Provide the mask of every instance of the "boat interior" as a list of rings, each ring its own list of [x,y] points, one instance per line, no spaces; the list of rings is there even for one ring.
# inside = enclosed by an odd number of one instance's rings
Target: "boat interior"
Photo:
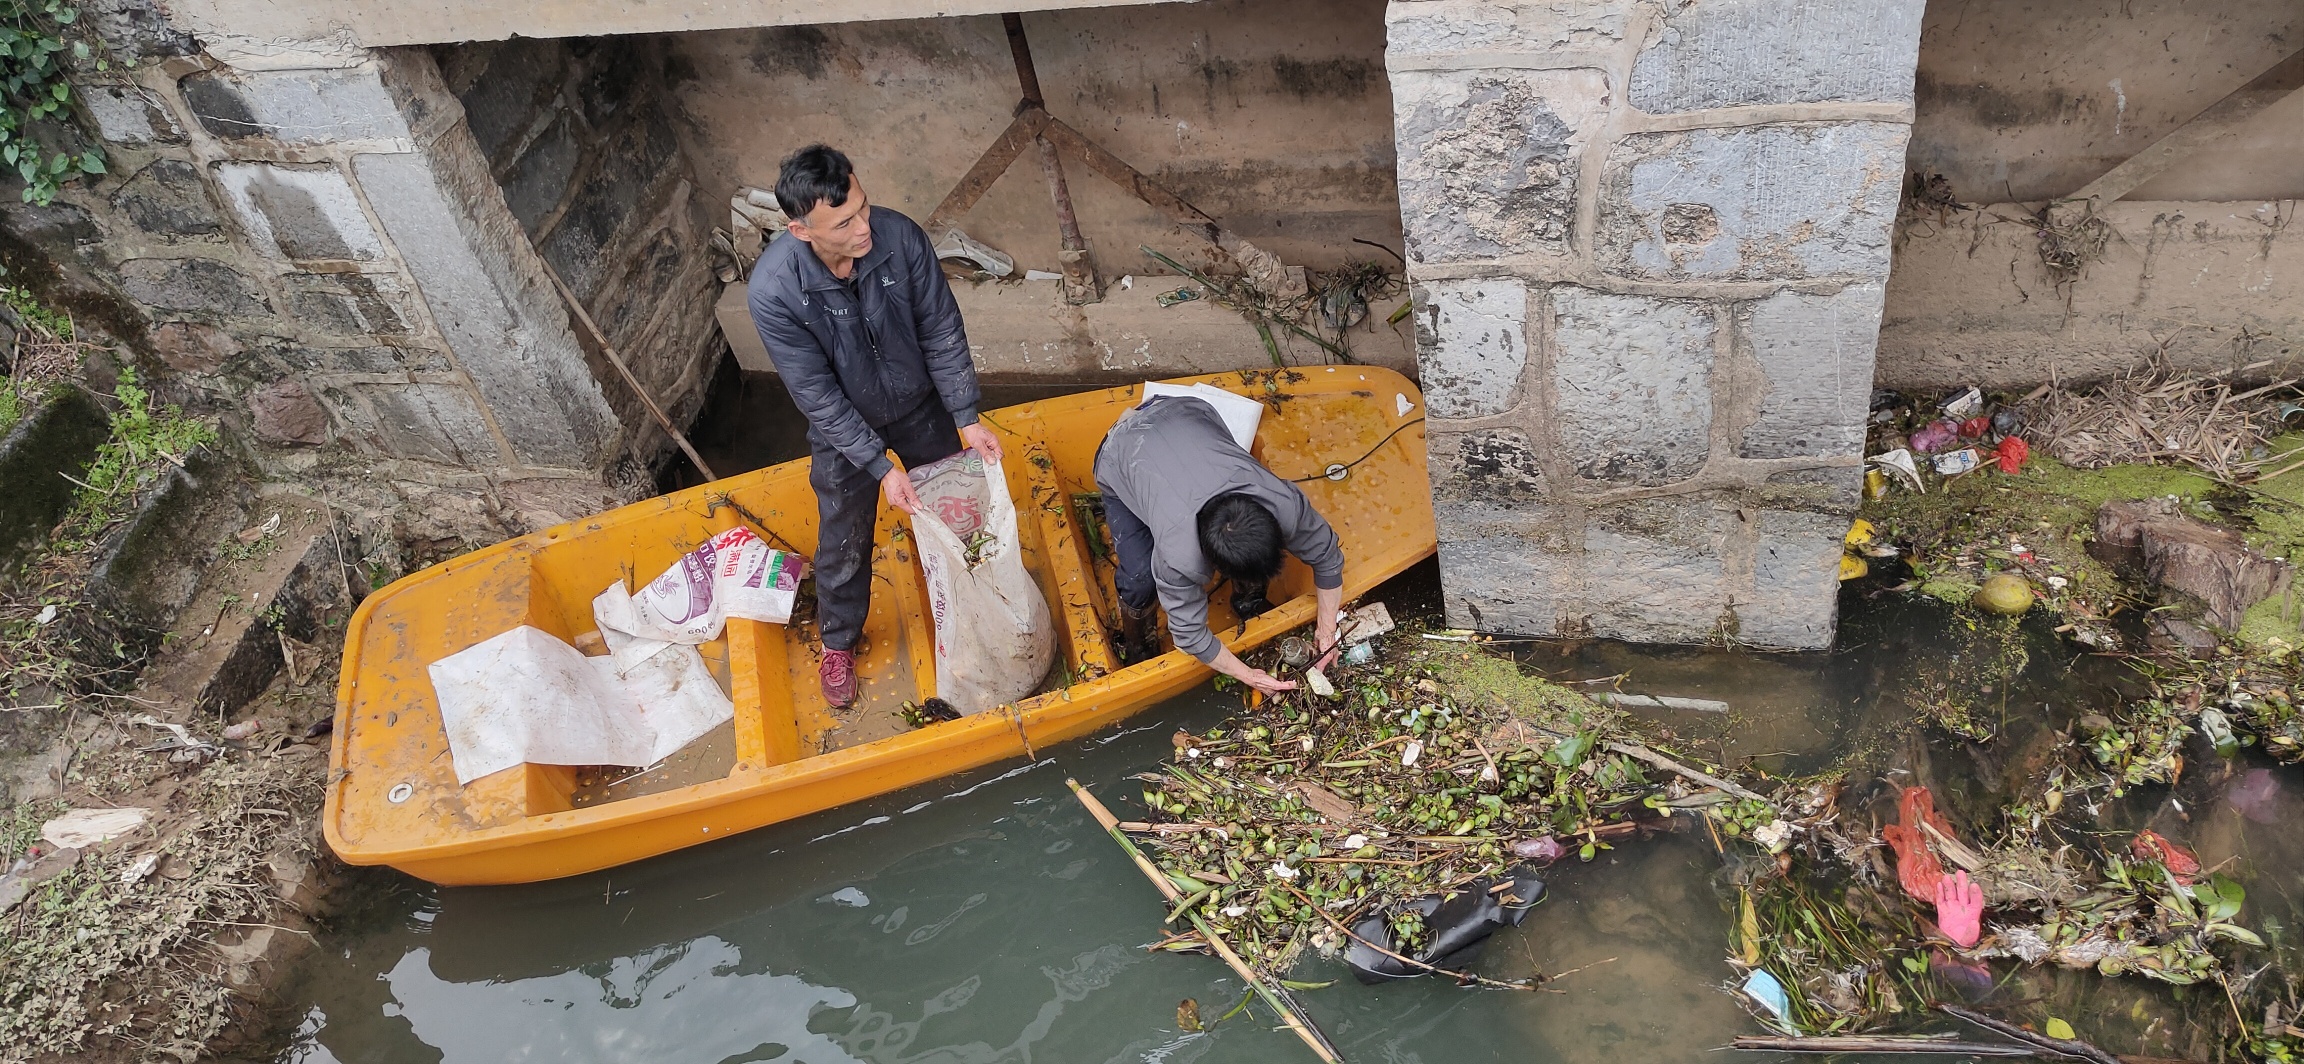
[[[730,619],[725,634],[699,649],[734,706],[734,719],[654,766],[519,765],[458,787],[425,670],[427,664],[526,623],[594,655],[607,653],[591,615],[591,601],[614,579],[635,590],[709,537],[742,522],[776,548],[811,557],[817,542],[817,514],[804,460],[762,469],[537,533],[442,564],[433,580],[413,580],[379,594],[366,627],[363,670],[381,681],[356,684],[347,669],[348,763],[392,766],[389,771],[356,773],[344,780],[343,806],[375,809],[378,799],[434,819],[439,831],[483,829],[526,817],[591,807],[763,770],[907,732],[899,707],[934,695],[933,636],[921,572],[905,522],[884,505],[874,545],[872,606],[857,660],[862,695],[853,706],[835,710],[821,698],[812,598],[805,588],[789,625]],[[1059,631],[1054,664],[1035,690],[1052,693],[1106,676],[1116,665],[1108,634],[1116,619],[1113,568],[1091,469],[1097,445],[1138,391],[1130,387],[1088,392],[993,412],[985,417],[1007,452],[1001,467],[1016,504],[1023,560],[1042,588]],[[1303,371],[1253,371],[1202,378],[1267,403],[1254,451],[1276,473],[1297,478],[1345,539],[1348,554],[1380,545],[1387,521],[1352,519],[1357,511],[1426,505],[1422,464],[1370,463],[1330,480],[1323,472],[1362,457],[1399,430],[1411,401],[1402,393],[1397,416],[1389,372],[1325,367]],[[1267,595],[1276,604],[1312,590],[1309,571],[1292,558]],[[1210,623],[1222,630],[1238,623],[1221,590],[1210,598]],[[1350,388],[1338,371],[1372,383]]]

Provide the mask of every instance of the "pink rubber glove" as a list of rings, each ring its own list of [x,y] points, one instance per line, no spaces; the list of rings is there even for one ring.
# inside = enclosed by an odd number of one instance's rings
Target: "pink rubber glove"
[[[1980,938],[1980,918],[1984,908],[1981,889],[1971,882],[1963,870],[1939,880],[1936,893],[1937,921],[1942,932],[1962,949],[1974,946]]]

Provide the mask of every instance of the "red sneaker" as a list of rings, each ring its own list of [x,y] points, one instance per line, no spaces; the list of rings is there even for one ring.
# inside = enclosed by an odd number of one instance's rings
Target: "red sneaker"
[[[836,708],[843,708],[855,703],[858,692],[852,651],[827,649],[823,653],[819,673],[821,687],[827,703]]]

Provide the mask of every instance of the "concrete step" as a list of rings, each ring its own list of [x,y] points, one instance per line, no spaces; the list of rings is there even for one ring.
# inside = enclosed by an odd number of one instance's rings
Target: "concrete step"
[[[340,622],[351,605],[338,532],[323,504],[295,495],[267,495],[254,501],[248,527],[226,534],[215,549],[216,559],[201,575],[197,591],[162,638],[161,651],[143,675],[138,696],[166,719],[189,723],[195,718],[216,726],[263,693],[296,654],[300,672],[314,655],[303,647],[322,637],[324,614],[332,610]],[[309,674],[290,678],[301,683]]]
[[[0,568],[12,567],[30,555],[69,509],[77,489],[71,478],[82,477],[109,431],[108,415],[90,394],[77,386],[57,386],[0,438],[0,483],[8,489],[0,494]]]
[[[197,593],[202,573],[224,537],[246,526],[253,490],[243,469],[214,448],[200,447],[140,495],[134,512],[100,542],[88,581],[88,595],[101,610],[134,629],[152,632],[166,631]]]

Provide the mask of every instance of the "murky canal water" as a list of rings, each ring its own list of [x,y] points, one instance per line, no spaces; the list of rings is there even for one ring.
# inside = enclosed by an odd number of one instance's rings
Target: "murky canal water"
[[[1223,716],[1230,698],[1204,690],[1030,764],[1014,763],[602,874],[531,886],[443,889],[379,872],[293,984],[303,1021],[282,1064],[547,1061],[751,1062],[1252,1061],[1310,1059],[1260,1011],[1195,1035],[1178,1029],[1177,1002],[1192,997],[1211,1020],[1240,998],[1244,988],[1213,958],[1145,954],[1163,910],[1149,885],[1064,792],[1063,778],[1077,775],[1132,816],[1136,786],[1124,778],[1159,762],[1176,727],[1205,728]],[[1351,1062],[1691,1062],[1756,1025],[1718,985],[1729,978],[1720,860],[1698,835],[1625,843],[1591,864],[1557,867],[1550,898],[1518,929],[1493,938],[1476,970],[1505,977],[1582,968],[1543,994],[1463,990],[1431,980],[1362,988],[1336,962],[1308,959],[1296,977],[1339,982],[1300,998]],[[1850,598],[1841,651],[1788,657],[1598,645],[1528,647],[1523,660],[1563,679],[1630,673],[1627,689],[1729,701],[1730,714],[1663,713],[1685,742],[1777,771],[1810,772],[1842,763],[1929,778],[1951,803],[1992,801],[1996,778],[2021,770],[2022,752],[2072,715],[2115,696],[2118,673],[2038,638],[2030,667],[2000,695],[2002,735],[1984,747],[1909,727],[1911,709],[1962,650],[1940,608]],[[2107,831],[2152,826],[2195,844],[2205,864],[2223,861],[2252,890],[2246,920],[2282,943],[2298,920],[2297,871],[2304,868],[2296,769],[2219,763],[2207,752],[2176,796],[2155,787],[2104,814]],[[2203,1000],[2080,974],[2037,972],[2003,985],[2000,994],[2094,1017],[2097,1037],[2150,1039]]]

